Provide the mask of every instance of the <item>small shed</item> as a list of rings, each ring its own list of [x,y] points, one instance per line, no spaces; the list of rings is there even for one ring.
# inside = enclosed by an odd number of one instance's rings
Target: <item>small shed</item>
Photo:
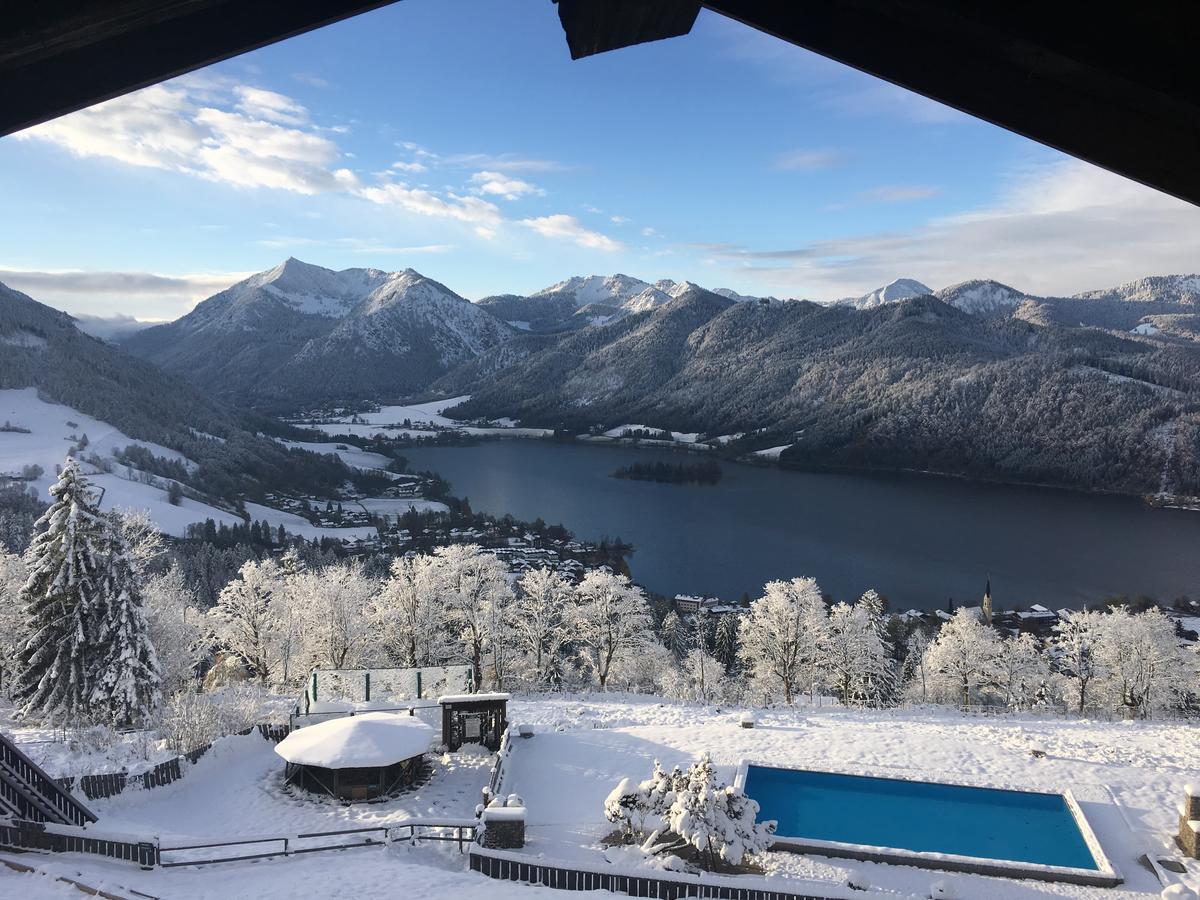
[[[293,731],[275,747],[275,752],[285,760],[287,781],[296,783],[309,790],[342,799],[359,800],[384,796],[411,782],[417,773],[421,759],[435,741],[436,733],[432,727],[416,717],[376,712],[338,718]]]
[[[507,703],[510,697],[507,693],[444,695],[438,701],[442,711],[442,742],[450,752],[456,751],[465,743],[477,743],[494,752],[499,749],[501,737],[507,726]]]

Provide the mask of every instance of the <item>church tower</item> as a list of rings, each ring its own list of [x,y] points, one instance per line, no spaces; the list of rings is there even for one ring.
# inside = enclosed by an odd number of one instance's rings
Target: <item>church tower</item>
[[[982,602],[982,610],[984,622],[988,627],[992,625],[993,612],[990,582],[990,575],[986,583],[985,590]]]

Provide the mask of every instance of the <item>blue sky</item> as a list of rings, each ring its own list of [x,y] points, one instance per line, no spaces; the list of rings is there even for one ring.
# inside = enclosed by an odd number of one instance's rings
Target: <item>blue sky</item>
[[[1196,209],[704,11],[690,35],[572,62],[551,2],[405,1],[0,140],[0,280],[71,312],[173,319],[207,294],[291,255],[329,267],[416,268],[473,300],[490,293],[529,293],[573,274],[625,272],[649,280],[667,277],[752,293],[826,300],[866,291],[897,277],[914,277],[936,288],[972,277],[994,277],[1034,293],[1072,293],[1152,274],[1196,269],[1200,232]]]

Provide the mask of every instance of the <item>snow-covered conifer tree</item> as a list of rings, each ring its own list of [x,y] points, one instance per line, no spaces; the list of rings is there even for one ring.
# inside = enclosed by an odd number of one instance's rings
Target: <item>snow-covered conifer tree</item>
[[[574,603],[574,587],[550,568],[537,568],[527,572],[519,579],[517,596],[512,609],[512,625],[517,646],[530,658],[532,682],[539,686],[549,684],[557,672],[563,647],[568,638],[567,622]]]
[[[690,648],[690,637],[688,629],[683,620],[675,610],[670,610],[664,618],[659,630],[661,640],[677,660],[681,659]]]
[[[148,623],[143,595],[132,557],[119,526],[109,520],[104,531],[105,551],[101,573],[101,593],[103,614],[99,620],[94,655],[96,668],[91,697],[93,710],[100,711],[106,720],[122,725],[131,725],[143,722],[158,709],[162,699],[159,666]]]
[[[10,694],[18,663],[18,653],[23,641],[25,624],[24,607],[21,601],[21,589],[27,577],[27,572],[20,556],[6,551],[0,543],[0,697]]]
[[[716,629],[715,644],[715,656],[722,664],[728,674],[732,675],[737,672],[739,661],[739,644],[738,631],[741,615],[728,613],[721,616]]]
[[[107,520],[102,516],[75,459],[68,458],[56,483],[49,489],[54,501],[35,525],[36,533],[25,557],[29,574],[20,594],[26,617],[25,639],[18,654],[19,671],[16,692],[25,715],[40,714],[55,722],[76,721],[90,717],[95,673],[94,643],[104,613],[101,586]]]
[[[707,753],[689,769],[686,785],[677,791],[667,815],[669,827],[680,838],[699,852],[702,867],[715,869],[718,859],[732,865],[740,865],[746,855],[763,852],[769,846],[775,823],[757,823],[758,804],[735,787],[718,785],[711,757]]]
[[[999,650],[999,637],[993,629],[984,625],[977,611],[961,607],[941,629],[926,651],[924,660],[931,697],[940,702],[959,703],[964,709],[986,689],[993,688],[996,682],[996,667]]]
[[[28,576],[19,594],[25,610],[25,638],[18,653],[19,674],[15,690],[25,715],[40,715],[59,723],[101,718],[129,724],[153,710],[159,699],[157,666],[142,607],[141,596],[125,546],[111,520],[100,512],[89,483],[73,458],[68,458],[50,492],[54,500],[37,524],[38,531],[26,555]]]
[[[790,705],[798,691],[814,689],[827,627],[827,616],[819,586],[813,578],[796,578],[789,581],[773,581],[765,584],[763,596],[752,602],[749,614],[742,618],[739,630],[742,659],[749,668],[755,684],[766,698],[781,695]]]
[[[651,624],[648,603],[641,589],[631,584],[627,577],[604,570],[591,570],[576,589],[579,602],[573,611],[575,636],[589,652],[593,668],[602,690],[606,688],[613,662],[636,654],[646,645]]]

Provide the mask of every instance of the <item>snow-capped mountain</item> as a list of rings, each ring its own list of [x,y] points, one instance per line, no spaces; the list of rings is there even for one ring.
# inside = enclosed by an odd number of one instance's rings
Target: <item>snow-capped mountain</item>
[[[1075,299],[1088,299],[1117,300],[1131,302],[1167,302],[1191,305],[1200,304],[1200,275],[1172,275],[1147,277],[1112,288],[1085,292],[1074,295]]]
[[[255,402],[349,398],[418,391],[451,368],[508,337],[511,329],[487,311],[411,269],[390,273],[375,269],[330,270],[291,258],[273,268],[255,275],[206,300],[180,320],[133,335],[124,345],[131,351],[218,393]]]
[[[868,309],[891,303],[897,302],[914,297],[932,294],[933,290],[915,279],[901,278],[893,281],[862,296],[854,298],[844,298],[835,302],[839,305],[847,305],[859,309]]]
[[[1027,300],[1032,299],[1029,295],[993,280],[971,280],[938,290],[934,296],[948,304],[973,315],[995,315],[1008,313]]]
[[[595,304],[620,307],[652,286],[646,282],[621,273],[608,276],[595,275],[589,276],[575,276],[533,293],[530,297],[559,296],[571,297],[577,307]]]

